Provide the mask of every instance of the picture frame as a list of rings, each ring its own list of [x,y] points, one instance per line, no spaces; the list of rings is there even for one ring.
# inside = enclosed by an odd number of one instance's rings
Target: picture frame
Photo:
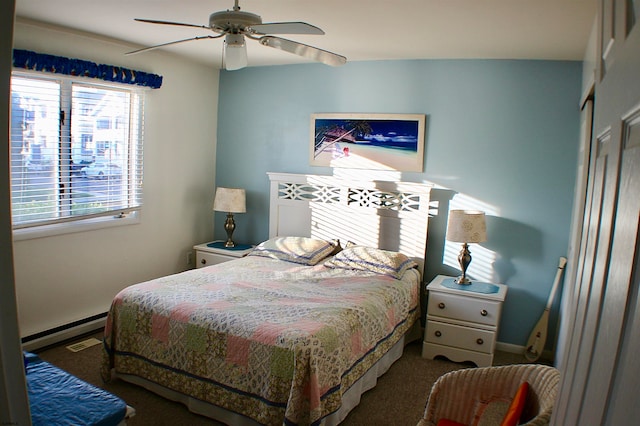
[[[424,160],[425,126],[426,118],[424,114],[362,114],[340,113],[317,113],[311,115],[310,132],[310,165],[315,166],[415,172],[422,172]]]

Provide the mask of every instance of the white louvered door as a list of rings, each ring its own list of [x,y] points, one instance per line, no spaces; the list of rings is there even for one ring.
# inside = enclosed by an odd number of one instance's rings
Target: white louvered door
[[[574,320],[572,327],[563,338],[567,338],[560,391],[553,417],[554,425],[628,425],[640,418],[640,406],[637,401],[640,384],[640,312],[638,264],[640,256],[640,117],[640,24],[640,5],[637,0],[601,0],[599,38],[600,57],[596,77],[594,127],[585,219],[588,225],[584,233],[578,263],[571,316]]]

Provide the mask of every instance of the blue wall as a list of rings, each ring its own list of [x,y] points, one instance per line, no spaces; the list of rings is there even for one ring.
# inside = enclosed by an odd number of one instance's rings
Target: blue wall
[[[324,112],[381,113],[423,113],[427,116],[424,173],[402,173],[402,180],[434,183],[432,197],[438,207],[430,221],[425,280],[440,274],[456,275],[458,270],[443,263],[447,211],[451,200],[463,196],[488,207],[488,241],[480,245],[496,255],[483,266],[491,271],[493,280],[509,285],[499,336],[499,342],[524,345],[533,326],[542,312],[552,284],[559,257],[567,252],[579,136],[579,102],[582,67],[580,62],[505,60],[419,60],[413,61],[359,62],[336,68],[313,64],[249,68],[231,72],[221,72],[220,81],[216,174],[216,185],[247,188],[247,214],[235,215],[238,227],[233,239],[243,242],[258,242],[268,238],[268,171],[299,173],[332,174],[331,168],[311,167],[308,162],[310,114]],[[222,226],[224,215],[216,214],[216,238],[224,238]],[[553,337],[557,315],[552,311],[550,332]],[[481,267],[483,260],[475,260],[470,267]]]

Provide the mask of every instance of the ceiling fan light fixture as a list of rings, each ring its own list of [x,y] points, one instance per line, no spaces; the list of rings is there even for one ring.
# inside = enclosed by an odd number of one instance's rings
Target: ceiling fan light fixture
[[[246,67],[248,62],[245,39],[242,34],[227,34],[225,37],[224,62],[226,70],[237,70]]]

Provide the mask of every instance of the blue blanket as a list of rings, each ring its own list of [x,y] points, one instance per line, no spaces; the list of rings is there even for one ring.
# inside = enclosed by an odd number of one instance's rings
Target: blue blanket
[[[123,400],[104,390],[87,383],[72,375],[44,361],[34,354],[25,352],[24,356],[29,400],[33,426],[44,425],[49,426],[78,425],[110,426],[119,424],[124,418],[126,413],[126,404]]]

